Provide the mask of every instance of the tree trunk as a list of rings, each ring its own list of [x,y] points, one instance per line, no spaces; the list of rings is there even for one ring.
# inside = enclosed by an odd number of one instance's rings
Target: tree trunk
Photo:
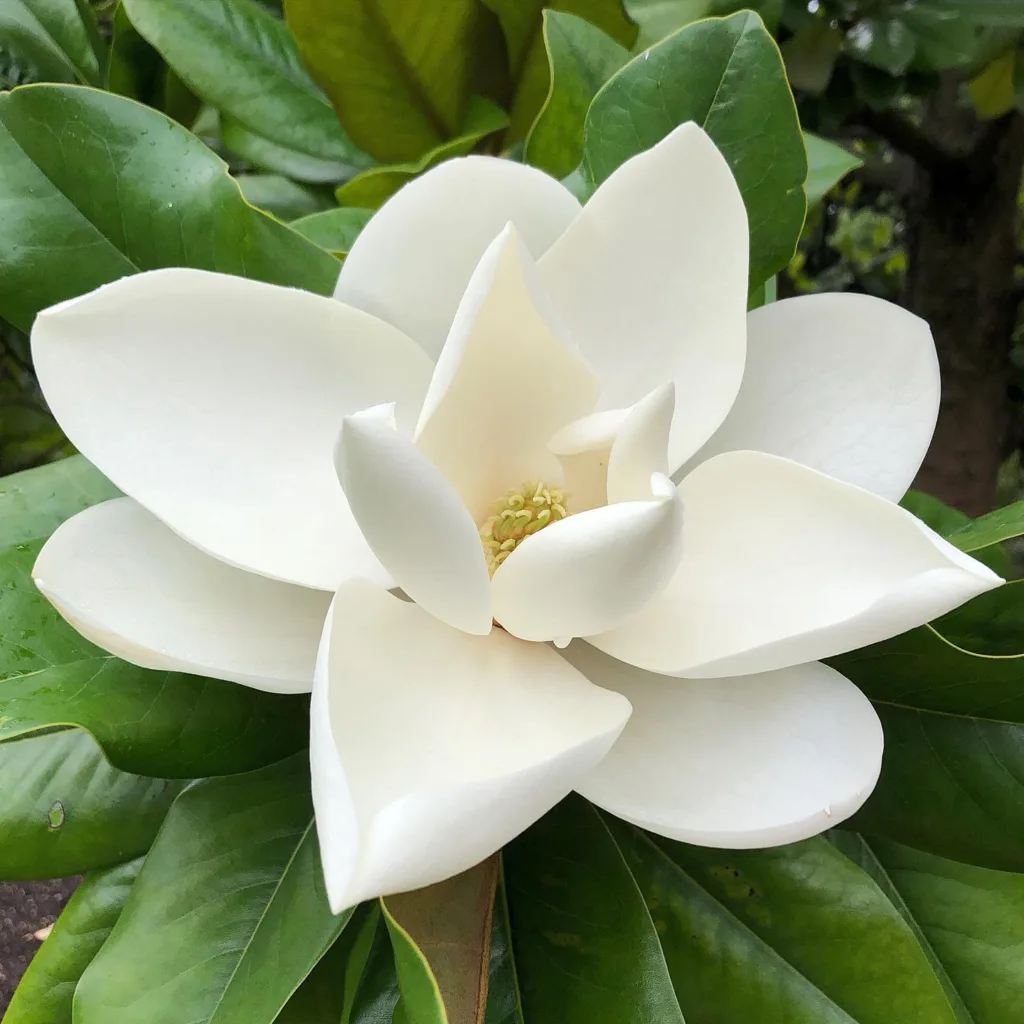
[[[942,396],[936,433],[915,485],[974,517],[993,508],[999,466],[1005,453],[1011,415],[1009,356],[1018,308],[1013,277],[1017,258],[1018,194],[1024,162],[1024,118],[1014,114],[1005,121],[991,126],[969,155],[928,171],[920,168],[915,207],[909,211],[910,247],[904,305],[930,323],[935,338],[942,377]]]

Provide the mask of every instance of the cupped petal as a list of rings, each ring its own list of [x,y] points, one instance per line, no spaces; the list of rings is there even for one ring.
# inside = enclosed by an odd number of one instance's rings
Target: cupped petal
[[[868,295],[838,293],[803,296],[765,305],[749,314],[747,362],[741,389],[724,423],[690,463],[689,469],[714,455],[733,450],[756,450],[786,457],[897,502],[905,493],[918,471],[932,437],[938,412],[940,391],[939,368],[930,329],[924,321],[898,306]]]
[[[548,441],[561,426],[592,410],[597,394],[597,383],[588,366],[564,339],[536,279],[535,268],[514,226],[508,225],[493,241],[473,273],[434,372],[416,430],[416,446],[449,478],[477,523],[485,519],[493,503],[528,479],[556,483],[562,478],[558,461],[548,449]]]
[[[495,620],[513,635],[526,640],[567,642],[569,638],[599,633],[613,628],[641,610],[669,584],[682,555],[683,507],[676,488],[666,475],[655,474],[649,485],[649,499],[620,502],[566,517],[523,539],[498,568],[492,579],[492,604]]]
[[[83,636],[116,656],[146,668],[184,672],[224,679],[269,692],[296,693],[311,691],[318,644],[332,595],[323,591],[294,586],[232,567],[193,548],[130,498],[118,498],[92,507],[67,520],[44,544],[32,574],[39,590]]]
[[[638,615],[615,630],[588,639],[601,650],[638,667],[666,674],[700,678],[761,672],[819,659],[872,644],[915,627],[1002,583],[997,575],[941,538],[904,509],[868,492],[791,461],[758,452],[731,452],[701,463],[679,486],[685,509],[682,560],[669,586]]]
[[[817,662],[761,674],[709,680],[673,679],[631,668],[577,641],[563,655],[597,685],[621,692],[632,704],[633,714],[612,750],[576,790],[607,811],[658,834],[697,845],[737,849],[768,847],[806,839],[842,822],[861,806],[878,780],[883,748],[883,731],[868,698],[839,673]]]
[[[498,630],[485,637],[474,637],[445,626],[414,604],[406,603],[364,581],[351,580],[338,589],[326,626],[318,660],[311,712],[312,793],[328,898],[335,914],[365,899],[425,887],[468,869],[499,849],[563,798],[601,760],[620,733],[631,711],[626,698],[592,685],[548,646],[523,643]]]
[[[433,359],[439,355],[466,286],[485,249],[508,222],[515,224],[532,256],[541,257],[579,213],[580,202],[554,178],[521,163],[487,156],[471,156],[447,161],[410,182],[384,204],[359,235],[343,264],[334,297],[394,324],[417,341]]]
[[[339,479],[360,529],[381,563],[407,595],[443,622],[469,633],[483,635],[491,631],[492,620],[489,577],[479,531],[459,497],[442,473],[414,447],[411,441],[396,430],[390,407],[379,407],[346,418],[336,448],[336,461]]]
[[[748,263],[748,229],[744,202],[726,161],[700,126],[687,122],[651,149],[625,162],[599,188],[580,215],[538,263],[539,272],[580,351],[595,369],[601,384],[600,409],[629,406],[652,389],[671,379],[676,384],[678,413],[673,426],[670,459],[673,470],[684,462],[707,440],[724,419],[739,388],[744,365]]]
[[[186,269],[167,269],[127,277],[39,314],[31,334],[35,366],[48,403],[66,434],[114,483],[194,545],[228,563],[269,577],[331,591],[349,575],[366,575],[386,585],[390,582],[355,526],[334,472],[332,453],[343,415],[386,401],[395,401],[400,424],[414,424],[433,368],[416,344],[390,325],[326,297],[234,277]]]

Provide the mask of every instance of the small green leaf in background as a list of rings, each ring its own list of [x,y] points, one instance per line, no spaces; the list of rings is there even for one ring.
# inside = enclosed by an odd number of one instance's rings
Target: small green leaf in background
[[[550,69],[550,85],[546,100],[527,137],[524,156],[527,162],[560,179],[570,174],[581,162],[583,155],[583,127],[587,111],[594,97],[603,84],[630,59],[629,51],[584,19],[549,9],[544,11],[543,37]]]
[[[504,35],[514,90],[511,108],[511,124],[506,137],[506,146],[525,138],[542,107],[550,88],[550,72],[542,31],[543,12],[547,9],[580,17],[626,48],[631,47],[637,38],[637,28],[625,13],[621,0],[504,0],[481,0],[499,18]]]
[[[966,523],[945,535],[950,542],[965,552],[975,552],[1024,535],[1024,501],[1020,501],[994,511]]]
[[[811,133],[804,133],[808,164],[808,175],[805,184],[808,206],[821,201],[830,190],[849,173],[862,165],[863,161],[844,148],[826,139]]]
[[[846,33],[846,51],[858,60],[895,76],[902,75],[910,65],[916,52],[916,43],[914,35],[903,20],[896,16],[864,18],[853,25]]]
[[[496,105],[481,97],[471,97],[467,109],[465,124],[457,137],[432,149],[417,160],[407,163],[369,168],[336,189],[336,200],[344,206],[376,209],[408,181],[444,160],[469,153],[480,140],[508,126],[508,116]]]
[[[0,744],[0,877],[6,879],[57,878],[118,864],[147,852],[168,810],[184,783],[128,774],[112,768],[91,736],[79,730],[67,730]]]
[[[728,18],[698,22],[678,32],[631,61],[599,91],[588,113],[584,134],[585,169],[595,183],[600,183],[630,157],[653,146],[680,124],[690,120],[704,126],[729,163],[746,203],[750,227],[750,283],[754,288],[788,264],[798,243],[806,209],[804,182],[807,176],[807,159],[794,104],[778,49],[758,15],[746,11]]]
[[[0,5],[0,35],[4,62],[10,66],[2,69],[12,81],[6,84],[0,76],[0,88],[34,81],[71,82],[99,85],[101,70],[90,29],[84,19],[93,17],[87,7],[81,7],[73,0],[4,0]]]
[[[360,232],[374,214],[375,210],[353,207],[341,207],[306,216],[292,222],[291,227],[311,241],[337,256],[342,256],[348,252]]]
[[[0,315],[27,332],[38,310],[130,273],[167,266],[187,266],[230,273],[325,294],[332,292],[338,273],[337,260],[284,226],[247,205],[222,161],[192,134],[160,113],[120,96],[75,86],[33,85],[0,96],[0,204],[6,212],[0,239]]]
[[[330,97],[347,132],[358,146],[385,164],[413,161],[460,133],[473,85],[474,53],[482,23],[478,0],[374,0],[286,0],[284,7],[288,22],[311,72]]]
[[[344,928],[351,914],[331,915],[324,889],[310,799],[308,757],[303,754],[257,772],[196,783],[178,798],[148,856],[127,904],[111,935],[82,978],[75,996],[75,1024],[179,1024],[183,1021],[201,1021],[205,1024],[270,1024]]]
[[[50,934],[33,958],[15,993],[4,1017],[5,1024],[72,1024],[72,1001],[78,981],[101,947],[120,915],[142,863],[142,858],[86,877],[62,911]]]
[[[329,194],[300,184],[285,176],[274,174],[243,173],[235,175],[234,179],[247,203],[285,223],[309,215],[331,209],[334,204]]]
[[[619,849],[596,809],[578,796],[569,797],[504,850],[505,875],[524,1016],[527,1021],[591,1024],[595,1021],[684,1024],[655,925]]]
[[[968,83],[967,90],[979,118],[986,120],[996,119],[1013,110],[1015,105],[1014,72],[1016,58],[1013,50],[1009,50],[993,61],[978,75]]]
[[[823,93],[828,86],[837,60],[843,48],[843,38],[839,31],[829,20],[819,18],[812,21],[797,32],[781,46],[789,81],[793,88],[816,95]]]
[[[328,101],[303,66],[294,41],[286,25],[251,0],[121,0],[133,25],[203,101],[236,119],[250,131],[280,145],[326,160],[347,163],[363,159],[346,135]]]

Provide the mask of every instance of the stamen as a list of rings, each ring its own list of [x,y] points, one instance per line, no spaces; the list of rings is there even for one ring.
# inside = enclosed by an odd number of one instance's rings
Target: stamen
[[[492,576],[498,567],[525,538],[534,534],[545,527],[566,517],[568,495],[560,489],[550,487],[542,481],[527,481],[517,490],[511,491],[496,505],[493,513],[479,530],[489,571]]]

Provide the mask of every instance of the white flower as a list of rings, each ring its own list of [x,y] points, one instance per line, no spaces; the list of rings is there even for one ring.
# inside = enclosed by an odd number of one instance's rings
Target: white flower
[[[689,124],[620,168],[583,208],[558,182],[521,164],[478,156],[447,162],[401,190],[367,225],[344,264],[334,299],[194,270],[172,269],[131,276],[40,314],[32,336],[36,366],[50,406],[74,443],[129,496],[87,510],[60,528],[38,557],[37,585],[81,632],[115,654],[141,665],[197,672],[275,691],[312,691],[311,777],[326,880],[333,908],[435,882],[469,867],[503,845],[574,788],[610,812],[662,834],[712,846],[753,847],[802,839],[844,819],[864,801],[879,773],[883,735],[870,703],[843,677],[816,661],[914,627],[1001,582],[894,504],[914,477],[932,433],[938,402],[937,362],[927,325],[897,307],[859,295],[821,295],[775,303],[746,316],[747,224],[743,203],[725,161],[701,129]]]

